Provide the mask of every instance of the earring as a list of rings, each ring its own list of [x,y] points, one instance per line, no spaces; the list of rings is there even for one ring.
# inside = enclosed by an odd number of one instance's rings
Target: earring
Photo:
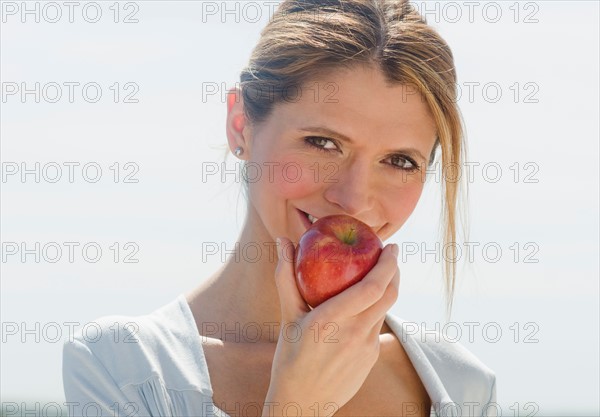
[[[239,157],[243,154],[244,150],[242,147],[237,147],[234,152],[234,154],[237,156],[235,157]]]

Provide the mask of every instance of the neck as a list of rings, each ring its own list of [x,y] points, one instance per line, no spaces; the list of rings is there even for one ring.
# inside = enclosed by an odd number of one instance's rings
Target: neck
[[[278,338],[280,318],[279,298],[274,279],[275,268],[278,260],[274,240],[267,232],[250,205],[242,232],[233,252],[222,267],[198,288],[186,297],[196,320],[200,334],[226,342],[249,343],[255,342],[276,343]]]

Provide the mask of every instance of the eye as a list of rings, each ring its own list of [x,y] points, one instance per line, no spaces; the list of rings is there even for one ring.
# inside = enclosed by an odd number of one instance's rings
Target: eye
[[[408,157],[401,155],[394,155],[389,158],[392,162],[391,165],[396,169],[407,171],[414,171],[420,169],[420,167],[415,161]]]
[[[333,151],[338,149],[336,143],[331,139],[326,138],[322,137],[313,136],[305,137],[305,142],[309,144],[308,146],[310,146],[326,152]],[[328,148],[326,146],[329,141],[333,146]]]

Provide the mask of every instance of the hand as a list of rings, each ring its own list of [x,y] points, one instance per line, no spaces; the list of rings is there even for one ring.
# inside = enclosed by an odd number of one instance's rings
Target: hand
[[[280,300],[281,314],[280,331],[272,366],[270,385],[263,411],[263,417],[281,416],[285,406],[291,407],[295,402],[301,415],[332,415],[357,393],[379,357],[379,336],[387,312],[397,299],[399,286],[399,270],[397,262],[398,245],[387,245],[383,250],[376,264],[362,280],[311,310],[301,296],[296,285],[294,271],[295,248],[290,240],[282,237],[278,249],[279,258],[275,274],[276,284]]]

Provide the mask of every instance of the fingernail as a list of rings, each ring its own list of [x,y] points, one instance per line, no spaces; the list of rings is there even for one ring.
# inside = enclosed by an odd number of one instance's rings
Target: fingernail
[[[399,246],[397,244],[393,244],[391,249],[394,256],[397,257],[398,257],[399,251]]]
[[[281,240],[280,238],[276,238],[276,247],[278,258],[281,259]]]

